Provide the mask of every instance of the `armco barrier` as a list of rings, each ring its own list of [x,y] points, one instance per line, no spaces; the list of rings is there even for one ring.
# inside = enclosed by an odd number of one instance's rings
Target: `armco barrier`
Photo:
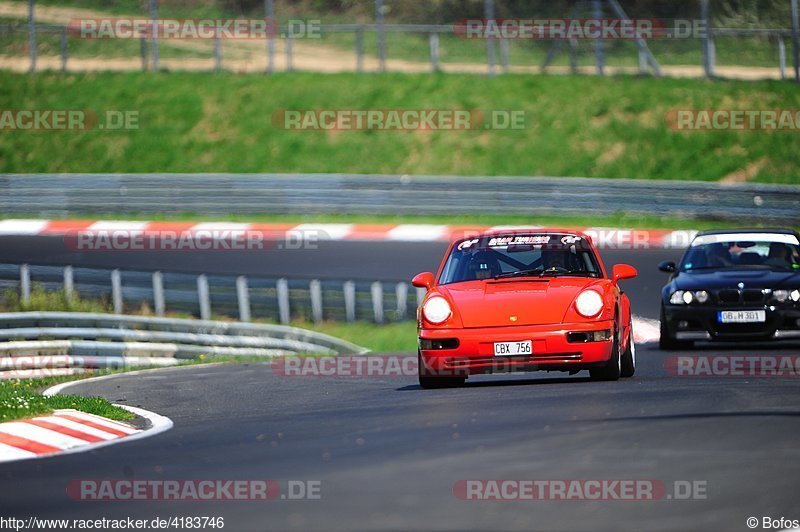
[[[296,354],[336,355],[341,354],[365,354],[366,348],[314,331],[279,325],[221,322],[217,321],[63,312],[0,313],[0,378],[25,376],[25,370],[53,370],[54,375],[63,369],[120,367],[130,365],[167,365],[176,363],[182,359],[195,359],[203,355],[210,359],[221,356],[250,356],[269,357]]]

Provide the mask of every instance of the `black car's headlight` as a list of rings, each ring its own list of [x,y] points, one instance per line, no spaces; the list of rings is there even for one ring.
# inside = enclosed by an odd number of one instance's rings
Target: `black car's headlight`
[[[800,301],[800,289],[791,290],[781,289],[779,290],[774,290],[772,293],[772,300],[779,303],[784,303],[789,301],[796,302]]]
[[[669,301],[671,304],[680,305],[689,305],[695,302],[702,304],[706,303],[710,297],[708,292],[704,290],[694,291],[677,290],[671,294]]]

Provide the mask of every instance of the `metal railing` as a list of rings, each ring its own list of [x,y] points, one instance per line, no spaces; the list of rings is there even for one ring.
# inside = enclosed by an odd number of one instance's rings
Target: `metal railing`
[[[206,321],[217,315],[230,317],[246,322],[256,319],[264,319],[286,324],[299,319],[319,323],[323,321],[369,321],[381,323],[414,319],[416,308],[424,296],[424,289],[414,289],[405,281],[389,282],[338,281],[310,279],[275,279],[240,276],[196,275],[180,273],[131,271],[54,266],[0,264],[0,297],[6,297],[11,289],[25,306],[38,288],[46,292],[62,291],[68,300],[77,295],[80,299],[98,300],[116,315],[144,310],[159,316],[170,314],[190,314]]]
[[[22,312],[18,313],[0,313],[0,379],[63,374],[90,369],[118,368],[137,365],[156,366],[176,364],[182,360],[222,357],[271,357],[302,354],[322,355],[365,354],[367,349],[334,337],[305,329],[280,325],[237,323],[202,320],[62,312]]]
[[[0,174],[0,211],[6,216],[60,217],[93,214],[155,214],[169,212],[203,213],[207,216],[271,213],[432,215],[437,214],[464,215],[501,213],[512,215],[606,215],[610,212],[624,212],[629,214],[784,224],[795,224],[800,207],[800,186],[741,183],[726,185],[712,182],[584,178],[354,175],[346,174]]]

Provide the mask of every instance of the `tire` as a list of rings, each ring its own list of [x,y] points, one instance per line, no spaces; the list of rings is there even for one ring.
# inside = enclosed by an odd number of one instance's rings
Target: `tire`
[[[420,387],[424,389],[436,389],[456,387],[464,385],[466,381],[466,376],[462,377],[458,376],[449,376],[445,377],[433,375],[431,373],[424,364],[420,352],[418,352],[418,378]]]
[[[628,344],[621,358],[621,378],[631,378],[635,373],[636,366],[635,349],[635,345],[633,335],[632,323],[628,325],[630,331]]]
[[[614,340],[612,348],[612,354],[607,364],[602,367],[590,369],[590,376],[592,380],[599,381],[616,381],[622,376],[622,370],[621,337],[621,330],[616,329],[614,333]]]
[[[660,325],[659,348],[661,350],[674,350],[689,349],[693,347],[694,343],[693,341],[681,341],[676,339],[668,329],[663,309],[662,307],[660,318]]]

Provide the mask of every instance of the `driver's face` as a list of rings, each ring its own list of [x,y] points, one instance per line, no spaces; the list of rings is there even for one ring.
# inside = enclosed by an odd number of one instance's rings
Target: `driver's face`
[[[566,262],[563,253],[555,252],[551,252],[545,256],[546,266],[548,268],[565,268]]]

